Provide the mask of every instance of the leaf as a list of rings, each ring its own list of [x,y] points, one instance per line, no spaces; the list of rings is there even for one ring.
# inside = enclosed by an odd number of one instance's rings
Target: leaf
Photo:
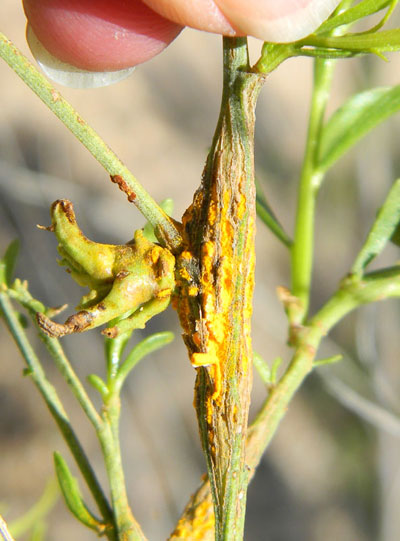
[[[392,236],[400,222],[400,178],[393,185],[384,203],[377,213],[377,216],[370,230],[366,240],[358,255],[352,268],[352,274],[361,274],[366,266],[382,251],[387,242]]]
[[[171,332],[160,332],[152,335],[139,342],[131,351],[119,369],[116,379],[116,388],[121,388],[124,381],[130,372],[142,358],[172,342],[174,338],[174,334]]]
[[[104,526],[88,509],[83,501],[83,497],[80,491],[77,479],[71,474],[67,464],[63,458],[59,453],[55,452],[54,457],[55,468],[58,481],[67,506],[74,516],[82,523],[91,529],[95,530],[100,534],[104,532]]]
[[[121,333],[114,339],[109,338],[105,338],[104,344],[107,363],[107,371],[108,375],[111,379],[114,378],[117,372],[123,352],[132,334],[133,330],[129,332]]]
[[[8,247],[3,258],[0,261],[0,283],[4,283],[10,287],[13,276],[15,268],[17,257],[19,252],[20,244],[18,238],[17,240],[12,241]]]
[[[109,389],[103,379],[99,376],[95,374],[90,374],[87,378],[88,382],[99,392],[103,399],[104,400],[106,399],[109,394]]]
[[[274,214],[265,197],[259,185],[256,180],[257,193],[256,200],[256,211],[258,216],[276,237],[286,246],[290,248],[292,244],[292,241],[286,233],[283,228]]]
[[[400,49],[400,29],[391,29],[377,32],[373,31],[364,33],[349,33],[342,36],[333,36],[311,35],[299,42],[302,46],[306,46],[344,50],[349,52],[362,54],[373,53],[377,54],[387,52],[394,52]]]
[[[253,351],[253,364],[264,384],[268,386],[275,385],[277,381],[278,370],[282,362],[282,358],[278,357],[273,360],[271,368],[269,366],[267,362],[257,353]]]
[[[399,223],[396,228],[393,234],[390,239],[393,244],[400,247],[400,223]]]
[[[376,126],[400,110],[400,84],[393,87],[379,87],[359,93],[353,96],[330,117],[322,131],[319,152],[319,162],[318,166],[321,172],[325,172],[343,155],[363,137]]]
[[[328,19],[317,29],[316,34],[322,34],[331,31],[340,26],[347,25],[356,22],[356,21],[373,14],[385,8],[394,3],[392,0],[363,0],[356,5],[339,14]]]
[[[254,366],[258,373],[261,379],[265,385],[269,385],[271,382],[271,370],[267,363],[258,353],[253,351],[253,362]]]

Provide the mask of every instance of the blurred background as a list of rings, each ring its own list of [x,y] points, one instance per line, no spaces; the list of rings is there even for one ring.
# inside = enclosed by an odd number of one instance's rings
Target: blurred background
[[[246,541],[394,541],[400,538],[398,503],[400,496],[400,427],[399,302],[390,301],[365,308],[346,318],[325,342],[319,357],[342,353],[343,362],[316,370],[297,394],[249,489]],[[36,224],[49,225],[49,206],[58,197],[73,201],[79,225],[90,239],[121,244],[132,238],[132,232],[145,222],[98,164],[4,63],[0,63],[0,246],[2,254],[11,240],[21,238],[22,247],[16,276],[28,280],[32,294],[47,305],[77,304],[82,293],[57,262],[55,237],[36,228]],[[88,91],[61,89],[62,93],[99,133],[158,201],[171,196],[175,203],[174,216],[179,219],[197,188],[218,115],[221,85],[221,38],[187,29],[161,56],[137,68],[133,76],[116,86]],[[165,540],[205,469],[192,405],[194,374],[183,346],[175,313],[170,309],[137,334],[137,340],[157,330],[172,330],[177,334],[173,344],[143,361],[130,377],[123,396],[122,444],[129,494],[134,514],[151,540]],[[313,301],[314,312],[327,299],[347,272],[393,180],[400,175],[400,125],[397,117],[380,126],[333,169],[321,190],[318,203]],[[23,363],[4,326],[0,326],[0,511],[10,523],[26,511],[39,499],[47,480],[53,476],[52,451],[59,450],[74,470],[71,458],[32,382],[22,376]],[[256,132],[256,171],[271,206],[289,234],[293,229],[296,190],[305,138],[313,63],[305,58],[288,61],[269,77],[258,104]],[[289,284],[288,253],[260,221],[257,239],[257,268],[253,326],[254,349],[270,362],[279,355],[288,362],[285,316],[276,296],[276,286]],[[377,58],[342,60],[337,68],[329,111],[333,110],[353,92],[376,85],[397,84],[400,59],[391,54],[387,63]],[[97,330],[62,340],[79,376],[104,372],[102,337]],[[85,448],[104,481],[99,449],[90,427],[45,353],[42,359],[51,381],[57,386]],[[60,500],[49,516],[47,539],[60,541],[95,539],[95,534],[76,523]],[[20,2],[1,0],[0,11],[1,29],[31,58],[24,39],[25,21]],[[252,417],[267,394],[255,373]],[[390,245],[378,260],[377,266],[391,265],[399,256],[398,249]],[[41,350],[34,329],[30,331],[34,344]],[[256,58],[259,42],[251,43]]]

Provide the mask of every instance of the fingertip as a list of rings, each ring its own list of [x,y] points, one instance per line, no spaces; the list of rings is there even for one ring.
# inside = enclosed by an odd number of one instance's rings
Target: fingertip
[[[285,2],[278,2],[274,0],[247,0],[245,6],[242,0],[215,0],[221,10],[229,19],[238,31],[266,41],[277,42],[289,42],[301,39],[313,32],[333,11],[339,4],[341,0],[285,0]]]
[[[134,72],[135,67],[126,68],[121,70],[111,71],[90,71],[77,68],[56,58],[47,51],[35,35],[30,25],[27,25],[26,36],[27,42],[34,57],[44,74],[52,81],[67,87],[78,89],[104,87],[122,81]]]
[[[96,71],[118,71],[147,61],[162,51],[181,31],[182,27],[158,15],[139,0],[131,0],[127,2],[110,2],[106,0],[40,0],[24,0],[24,7],[30,26],[40,42],[51,55],[66,63],[83,70]]]

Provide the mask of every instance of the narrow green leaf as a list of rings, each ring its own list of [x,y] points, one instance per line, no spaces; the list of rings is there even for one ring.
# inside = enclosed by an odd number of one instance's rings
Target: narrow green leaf
[[[349,33],[342,36],[320,35],[311,35],[297,43],[305,46],[320,47],[324,49],[330,48],[344,50],[356,53],[376,53],[393,52],[400,49],[400,29],[392,29],[376,32],[373,31],[364,33]]]
[[[60,487],[67,506],[74,516],[83,524],[101,534],[104,532],[104,524],[91,513],[86,506],[79,488],[78,481],[71,473],[66,462],[59,453],[55,452],[54,457],[55,468]]]
[[[352,268],[352,274],[361,274],[366,266],[382,251],[386,243],[392,236],[400,222],[400,178],[393,185],[384,203],[377,213],[377,216],[370,230],[366,240],[358,255]]]
[[[104,400],[106,399],[109,394],[109,390],[106,384],[103,379],[99,376],[95,374],[90,374],[87,378],[88,382],[99,392],[103,399]]]
[[[283,361],[282,357],[277,357],[273,360],[271,368],[271,384],[274,385],[277,383],[278,377],[278,371]]]
[[[284,244],[289,248],[292,244],[292,241],[286,233],[281,225],[275,216],[264,195],[257,182],[256,184],[257,186],[256,209],[257,215],[276,237]]]
[[[265,385],[269,385],[271,382],[271,372],[270,368],[267,363],[258,353],[254,352],[253,353],[253,363],[255,368],[261,379]]]
[[[117,391],[121,389],[123,383],[130,372],[142,358],[172,342],[174,338],[174,334],[171,332],[161,332],[152,335],[144,339],[133,348],[119,369],[116,379],[116,387]]]
[[[322,34],[331,31],[340,26],[351,24],[363,18],[376,13],[394,3],[393,0],[363,0],[356,5],[339,14],[328,19],[317,29],[316,34]]]
[[[4,257],[0,261],[0,283],[4,283],[8,286],[12,285],[11,284],[20,247],[20,243],[18,239],[16,239],[10,243],[6,251]]]
[[[400,110],[400,84],[393,87],[379,87],[359,93],[353,96],[331,116],[322,131],[319,153],[319,168],[321,172],[325,172],[343,155],[363,137],[376,126]]]
[[[133,331],[129,331],[131,332],[120,333],[117,337],[112,339],[108,338],[104,338],[105,353],[107,364],[107,375],[110,380],[114,379],[118,371],[119,366],[123,352],[131,336]]]
[[[400,223],[399,223],[396,228],[393,234],[390,239],[393,244],[400,247]]]
[[[318,367],[336,363],[342,360],[344,355],[338,354],[330,357],[314,361],[313,364],[314,367]]]
[[[254,366],[262,380],[267,386],[274,386],[277,381],[277,374],[279,368],[282,363],[282,358],[280,357],[275,358],[272,362],[271,369],[267,362],[257,353],[253,351],[253,362]]]

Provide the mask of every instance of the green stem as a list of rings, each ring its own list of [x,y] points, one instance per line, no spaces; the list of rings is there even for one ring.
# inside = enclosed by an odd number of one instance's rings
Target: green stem
[[[370,303],[394,297],[400,297],[400,265],[377,272],[367,274],[362,279],[346,278],[342,283],[337,291],[300,332],[297,338],[296,351],[287,370],[277,385],[273,387],[265,403],[256,419],[249,429],[248,438],[256,440],[248,443],[247,462],[251,468],[255,468],[286,412],[292,397],[315,365],[314,360],[321,341],[337,323],[353,310],[364,304]]]
[[[308,131],[305,153],[301,175],[296,216],[294,240],[291,251],[292,279],[292,294],[300,301],[296,311],[289,311],[289,318],[292,324],[299,324],[303,322],[307,315],[310,298],[310,291],[314,245],[314,233],[315,203],[322,176],[318,169],[317,164],[320,136],[324,115],[329,93],[334,65],[333,61],[317,59],[315,63],[314,82]]]
[[[91,492],[96,502],[100,512],[106,524],[113,524],[113,516],[112,511],[104,494],[88,459],[75,433],[72,428],[68,417],[54,387],[50,383],[47,379],[39,360],[34,351],[27,338],[24,330],[5,292],[0,292],[0,308],[5,318],[8,327],[28,367],[28,372],[43,398],[50,412],[57,424]],[[110,541],[116,541],[112,528],[107,530],[107,536]]]
[[[252,349],[250,339],[250,318],[254,279],[254,227],[255,217],[254,142],[255,105],[265,77],[250,70],[248,57],[247,40],[243,38],[223,38],[224,76],[220,115],[202,178],[202,182],[194,197],[193,203],[185,213],[183,219],[192,261],[188,263],[187,252],[177,261],[177,269],[184,268],[182,275],[190,278],[178,279],[179,285],[177,306],[192,364],[198,369],[195,390],[195,402],[201,438],[212,488],[215,516],[217,541],[241,541],[243,537],[248,476],[245,453],[245,439],[248,421],[252,375]],[[196,284],[199,294],[191,293],[191,283]]]
[[[77,113],[73,108],[47,80],[28,60],[6,36],[0,32],[0,55],[16,73],[37,95],[89,151],[106,170],[111,177],[128,196],[129,200],[134,203],[139,210],[152,225],[158,233],[161,241],[172,250],[176,250],[181,244],[182,240],[179,232],[173,221],[156,203],[134,176],[97,134]]]
[[[87,393],[68,360],[58,339],[50,337],[41,332],[40,336],[44,342],[49,352],[54,360],[57,367],[75,396],[81,407],[96,430],[100,430],[102,421]]]
[[[107,474],[109,480],[114,517],[118,541],[145,541],[146,539],[139,525],[133,516],[130,508],[127,495],[121,456],[119,437],[120,399],[118,393],[110,391],[103,408],[102,419],[103,417],[103,427],[98,433],[98,437],[102,448]]]
[[[351,278],[345,279],[337,291],[331,298],[301,331],[297,338],[296,350],[287,370],[276,385],[269,386],[270,392],[256,418],[250,426],[247,433],[246,452],[246,463],[249,469],[249,477],[251,478],[262,456],[273,437],[280,423],[287,412],[290,401],[307,376],[317,364],[315,359],[320,342],[332,328],[349,313],[361,305],[394,297],[400,297],[400,266],[365,275],[362,280]],[[203,522],[199,519],[198,529],[201,533],[203,540],[211,541],[213,525],[206,512],[210,494],[210,486],[206,480],[189,502],[179,522],[177,530],[178,536],[174,534],[169,538],[177,541],[182,538],[178,532],[193,531],[193,539],[196,532],[191,523],[193,516],[198,510],[208,518]]]

